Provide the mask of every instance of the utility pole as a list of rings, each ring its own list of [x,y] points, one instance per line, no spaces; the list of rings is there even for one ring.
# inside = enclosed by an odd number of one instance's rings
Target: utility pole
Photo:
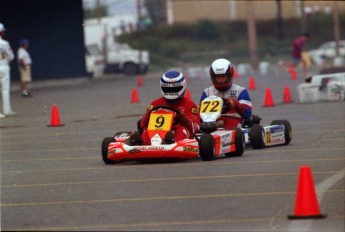
[[[99,24],[100,22],[100,17],[101,19],[100,14],[101,16],[100,7],[100,0],[97,0],[96,3],[96,17]]]
[[[281,0],[276,0],[277,6],[277,38],[278,40],[282,40],[283,38],[283,28],[282,11],[282,7]]]
[[[333,2],[333,17],[334,35],[334,39],[336,46],[335,45],[336,53],[336,57],[339,57],[339,48],[340,30],[339,22],[338,9],[338,2],[335,0]]]
[[[252,68],[253,70],[257,70],[258,66],[257,47],[256,27],[255,22],[254,10],[254,6],[255,2],[253,1],[248,0],[246,1],[247,9],[247,27],[249,52],[251,63]]]

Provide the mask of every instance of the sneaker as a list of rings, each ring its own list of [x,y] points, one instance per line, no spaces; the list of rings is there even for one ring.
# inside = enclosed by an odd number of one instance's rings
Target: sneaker
[[[4,118],[6,116],[4,114],[0,113],[0,118]]]
[[[17,113],[13,111],[10,111],[4,114],[7,116],[12,116],[17,115]]]
[[[165,144],[171,144],[175,143],[175,141],[173,133],[170,131],[169,133],[168,131],[165,137],[166,138],[164,138],[162,143]]]
[[[31,94],[27,91],[26,91],[22,93],[22,97],[31,97]]]
[[[128,144],[126,145],[134,146],[138,146],[143,145],[143,141],[141,135],[140,136],[139,132],[134,132],[134,133],[130,135],[130,136],[124,143]]]

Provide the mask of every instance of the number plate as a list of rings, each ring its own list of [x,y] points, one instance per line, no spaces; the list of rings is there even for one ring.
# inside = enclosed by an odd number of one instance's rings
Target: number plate
[[[148,128],[148,130],[153,131],[170,131],[172,126],[174,114],[174,112],[161,111],[151,112]]]
[[[222,105],[222,101],[220,100],[203,100],[200,107],[200,112],[203,113],[208,113],[221,112]]]

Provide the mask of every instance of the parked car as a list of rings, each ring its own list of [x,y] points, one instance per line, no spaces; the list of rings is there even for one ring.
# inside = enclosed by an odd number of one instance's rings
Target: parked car
[[[87,74],[92,77],[99,77],[103,75],[104,73],[105,64],[105,60],[103,55],[100,50],[97,44],[90,44],[85,47],[85,56],[86,62]]]
[[[325,43],[324,43],[318,48],[310,51],[309,53],[312,60],[315,64],[320,65],[321,65],[325,58],[326,59],[335,58],[336,56],[336,51],[335,47],[336,45],[334,41],[330,41]],[[340,42],[339,40],[339,55],[345,57],[345,40],[341,40]]]

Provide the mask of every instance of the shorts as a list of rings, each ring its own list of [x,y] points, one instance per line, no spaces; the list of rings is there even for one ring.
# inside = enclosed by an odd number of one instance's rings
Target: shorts
[[[21,79],[22,82],[31,82],[32,78],[31,77],[31,66],[26,66],[26,69],[21,68],[23,67],[18,68],[20,69]]]

